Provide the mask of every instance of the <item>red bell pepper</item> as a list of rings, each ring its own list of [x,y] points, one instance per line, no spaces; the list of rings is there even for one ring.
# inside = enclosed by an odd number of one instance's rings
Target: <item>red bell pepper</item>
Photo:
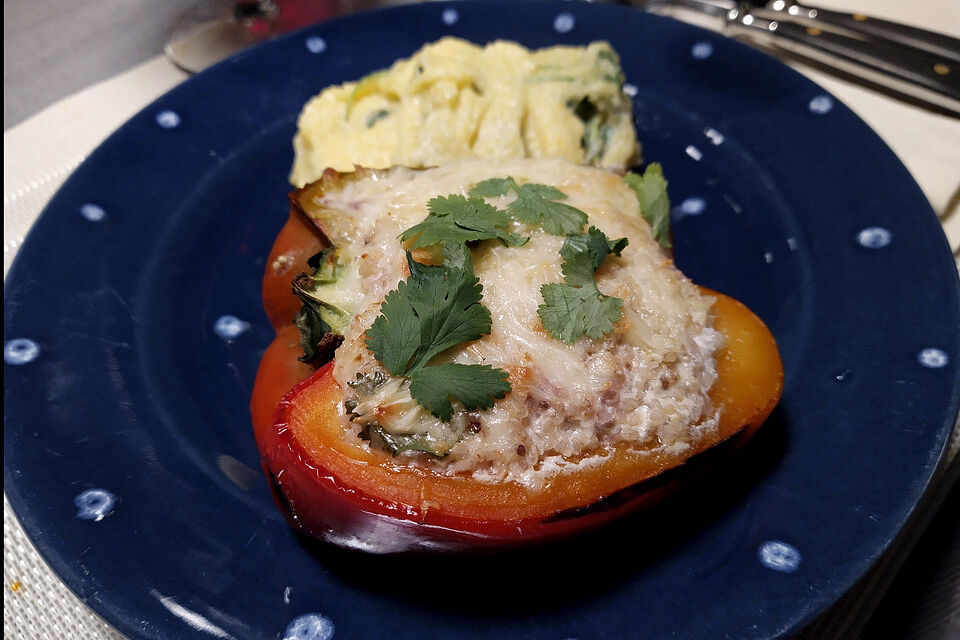
[[[709,395],[721,412],[717,435],[694,450],[678,453],[632,451],[626,444],[615,447],[601,464],[551,478],[541,490],[512,483],[490,484],[467,477],[447,476],[424,468],[402,464],[387,453],[377,451],[342,429],[342,391],[332,376],[332,361],[316,371],[296,359],[301,354],[298,330],[289,322],[299,305],[290,291],[290,280],[306,267],[305,259],[323,240],[298,213],[294,213],[278,237],[263,281],[266,310],[279,331],[262,358],[251,403],[254,428],[265,471],[291,524],[305,533],[344,546],[375,552],[471,549],[519,544],[562,537],[606,522],[673,491],[679,482],[650,482],[651,478],[684,465],[691,457],[718,444],[733,448],[753,434],[779,402],[784,374],[776,345],[767,327],[742,304],[722,294],[704,291],[717,297],[715,327],[726,337],[726,347],[717,355],[718,378]],[[291,255],[289,271],[272,267],[280,255]]]

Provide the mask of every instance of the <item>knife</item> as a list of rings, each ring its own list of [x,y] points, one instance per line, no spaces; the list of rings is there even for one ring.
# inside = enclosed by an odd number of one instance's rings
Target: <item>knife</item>
[[[856,13],[846,13],[779,0],[768,1],[760,0],[747,0],[757,17],[775,20],[791,20],[803,23],[810,27],[858,33],[880,39],[886,39],[894,43],[924,50],[953,62],[960,63],[960,40],[946,35],[925,30]]]
[[[868,83],[943,113],[960,118],[960,41],[944,35],[855,14],[845,14],[780,0],[764,3],[752,3],[733,0],[636,0],[631,3],[651,12],[690,19],[702,25],[706,19],[721,32],[759,46],[782,51]]]

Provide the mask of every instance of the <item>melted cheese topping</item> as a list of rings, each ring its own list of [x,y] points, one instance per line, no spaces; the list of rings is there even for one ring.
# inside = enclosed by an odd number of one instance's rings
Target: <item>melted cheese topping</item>
[[[419,453],[402,453],[397,459],[490,481],[515,481],[534,486],[543,482],[552,474],[592,462],[614,444],[625,442],[638,449],[685,448],[716,428],[716,416],[707,394],[716,377],[714,355],[723,344],[722,336],[712,328],[709,312],[712,301],[681,274],[653,238],[641,215],[635,195],[616,174],[555,160],[473,161],[421,171],[397,168],[356,180],[343,180],[313,203],[323,212],[321,223],[335,245],[349,245],[357,273],[356,314],[336,355],[334,375],[350,398],[356,395],[346,383],[379,370],[389,379],[370,396],[356,397],[358,422],[344,421],[344,428],[359,432],[359,423],[374,420],[393,433],[426,433],[441,437],[444,429],[467,434],[440,459]],[[488,178],[505,177],[555,186],[569,196],[568,203],[586,212],[591,223],[611,238],[628,237],[630,242],[621,257],[609,256],[596,274],[600,291],[624,299],[624,316],[602,340],[585,338],[570,346],[548,335],[537,315],[541,284],[563,281],[559,251],[564,239],[515,222],[514,231],[532,236],[524,247],[506,247],[495,241],[480,242],[473,250],[474,269],[483,287],[483,303],[493,314],[490,335],[444,354],[435,361],[486,364],[508,370],[513,391],[485,412],[457,411],[450,425],[443,425],[411,400],[406,382],[389,376],[364,345],[364,332],[373,324],[384,296],[409,274],[398,234],[427,217],[426,202],[435,195],[464,194],[475,184]],[[487,200],[504,208],[512,195]]]
[[[359,80],[328,88],[307,103],[299,116],[291,181],[297,187],[319,178],[325,168],[351,172],[356,164],[372,169],[394,166],[428,167],[463,158],[559,158],[606,167],[626,167],[638,153],[629,100],[622,92],[622,77],[617,56],[606,42],[595,42],[586,47],[557,46],[532,52],[513,42],[497,41],[484,48],[456,38],[446,38],[422,48],[410,58],[398,61],[390,68]],[[590,105],[577,106],[586,98]]]

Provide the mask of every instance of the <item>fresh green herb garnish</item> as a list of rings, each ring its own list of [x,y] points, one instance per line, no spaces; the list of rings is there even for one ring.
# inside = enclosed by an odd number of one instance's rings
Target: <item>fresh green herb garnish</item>
[[[582,211],[570,205],[556,201],[566,199],[567,195],[554,187],[531,183],[520,185],[511,177],[489,179],[479,183],[469,191],[469,196],[478,198],[504,196],[512,189],[518,197],[507,206],[507,210],[515,219],[528,224],[542,227],[549,233],[556,235],[564,235],[580,232],[587,221],[587,215]]]
[[[312,362],[320,356],[330,355],[342,340],[341,336],[351,317],[349,312],[322,299],[339,283],[341,269],[337,262],[337,251],[333,248],[327,248],[310,257],[306,263],[314,270],[311,274],[303,273],[297,276],[292,283],[293,292],[301,299],[302,305],[294,320],[301,333],[301,346],[304,350],[304,355],[299,358],[303,362]]]
[[[472,257],[469,249],[464,243],[444,242],[442,246],[442,254],[444,258],[443,264],[450,268],[458,268],[468,273],[473,273]]]
[[[628,243],[627,239],[608,240],[604,233],[594,227],[590,227],[586,234],[568,235],[560,252],[563,259],[562,267],[565,283],[542,284],[541,292],[544,302],[537,311],[544,326],[551,335],[569,344],[577,341],[585,335],[597,339],[609,332],[622,315],[622,299],[601,294],[596,284],[595,272],[610,253],[619,256]]]
[[[630,173],[625,176],[624,180],[636,193],[643,217],[650,226],[655,240],[666,249],[672,247],[670,236],[670,204],[667,192],[667,182],[663,176],[662,167],[657,163],[651,163],[642,175]]]
[[[411,243],[410,250],[447,242],[460,244],[468,242],[496,238],[506,245],[520,246],[526,243],[530,238],[506,231],[512,221],[509,214],[486,203],[482,198],[473,196],[466,198],[461,195],[452,195],[444,197],[436,197],[427,202],[428,216],[420,223],[404,231],[400,236],[402,241]]]
[[[381,306],[381,313],[367,332],[366,345],[391,374],[404,377],[426,365],[429,360],[443,351],[464,342],[475,340],[490,332],[491,318],[489,311],[481,305],[482,289],[476,276],[459,268],[425,266],[415,262],[408,252],[408,262],[411,274],[408,279],[399,283],[397,289],[387,294]]]
[[[392,375],[410,378],[411,397],[440,420],[449,421],[454,411],[449,397],[457,398],[468,410],[490,408],[495,398],[502,398],[511,390],[507,372],[484,365],[429,365],[430,360],[444,351],[460,344],[478,339],[489,332],[491,327],[491,313],[481,304],[482,288],[471,268],[465,269],[460,266],[427,266],[416,263],[408,251],[408,263],[411,275],[386,296],[380,310],[381,314],[366,333],[366,346]],[[450,252],[453,257],[462,261],[463,253]]]
[[[511,389],[506,371],[486,365],[447,363],[425,367],[411,374],[410,394],[422,406],[439,419],[447,421],[452,417],[453,409],[450,399],[451,396],[459,400],[468,410],[491,408],[495,398],[503,398]]]

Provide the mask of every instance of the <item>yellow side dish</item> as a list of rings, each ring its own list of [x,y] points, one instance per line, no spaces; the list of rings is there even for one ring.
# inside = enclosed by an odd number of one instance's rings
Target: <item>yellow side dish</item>
[[[631,116],[631,100],[622,92],[623,78],[618,56],[607,42],[597,41],[585,47],[558,46],[532,51],[512,42],[497,41],[483,47],[455,38],[445,38],[422,48],[414,55],[359,80],[327,88],[308,102],[298,118],[298,131],[294,139],[295,160],[290,179],[298,187],[318,179],[326,168],[351,172],[356,164],[373,169],[395,166],[429,167],[460,159],[553,158],[610,168],[625,168],[637,160],[639,152]]]

